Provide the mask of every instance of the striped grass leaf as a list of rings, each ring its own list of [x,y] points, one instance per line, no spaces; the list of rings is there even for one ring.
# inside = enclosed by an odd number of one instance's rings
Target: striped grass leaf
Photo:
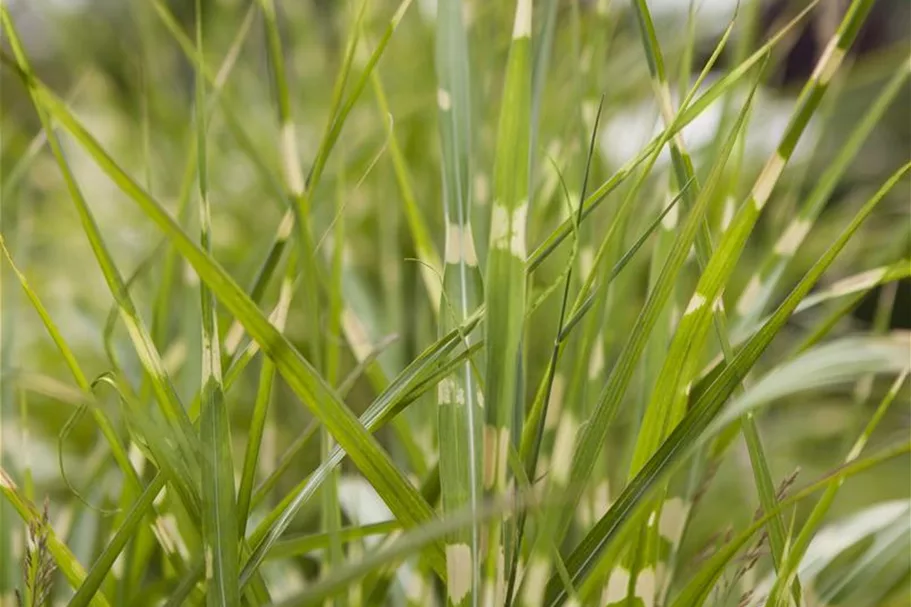
[[[898,281],[911,275],[911,259],[906,258],[893,263],[875,268],[840,279],[834,282],[827,287],[812,294],[803,300],[795,312],[801,312],[810,309],[827,301],[857,293],[864,293],[877,286]]]
[[[524,270],[529,193],[530,152],[529,148],[532,62],[531,52],[532,0],[519,0],[516,4],[512,38],[507,63],[497,136],[489,246],[485,279],[486,325],[485,417],[483,448],[484,490],[494,495],[505,491],[507,481],[507,453],[516,431],[515,422],[524,407],[518,402],[522,342],[526,301],[526,282]],[[504,530],[500,521],[494,520],[489,524],[484,577],[484,599],[488,605],[503,601],[505,578]]]
[[[444,363],[444,358],[450,350],[462,341],[464,335],[470,333],[481,321],[482,307],[465,323],[428,348],[407,367],[374,402],[361,417],[361,421],[369,431],[375,432],[397,414],[401,407],[413,401],[424,391],[429,390],[461,364],[461,355],[457,355]],[[312,497],[330,470],[342,460],[343,452],[336,449],[328,460],[290,492],[274,510],[266,515],[250,536],[252,543],[261,544],[266,553],[273,544],[262,538],[279,536],[302,506]],[[660,215],[652,225],[614,267],[611,272],[610,279],[617,275],[662,219]],[[483,344],[483,340],[475,343],[464,354],[477,350]],[[438,470],[429,476],[430,483],[439,478]],[[581,304],[579,314],[584,313],[586,306]],[[429,370],[433,370],[432,375],[427,374]],[[431,496],[425,494],[429,501]],[[670,205],[663,213],[668,212]]]
[[[674,328],[680,315],[676,292],[672,292],[669,298],[673,303],[666,308],[653,331],[644,356],[642,379],[643,391],[647,391],[654,383],[660,370]],[[680,209],[675,207],[661,224],[662,229],[657,237],[650,262],[649,275],[649,289],[652,289],[660,274],[661,268],[673,243],[674,234],[680,215]],[[686,108],[725,48],[733,31],[734,22],[732,21],[721,36],[712,54],[681,104],[681,108]],[[695,177],[686,165],[680,168],[681,154],[679,150],[673,157],[676,179],[683,175],[689,185],[695,183]],[[684,61],[681,67],[680,92],[688,89],[691,67],[688,61]],[[662,103],[662,114],[669,128],[681,117],[679,113],[674,117],[666,117],[667,108]],[[637,420],[642,418],[647,400],[643,398],[636,416]],[[692,47],[695,43],[692,27],[688,31],[687,48]],[[723,143],[723,131],[719,125],[719,148]],[[642,171],[647,171],[657,158],[656,155]],[[706,247],[707,238],[696,236],[703,242],[702,249]],[[650,39],[646,34],[642,40]],[[646,45],[647,51],[652,47]],[[694,16],[691,10],[690,19]],[[655,51],[660,52],[656,45]],[[691,194],[689,200],[694,199]]]
[[[847,294],[853,295],[848,300],[821,319],[798,344],[792,347],[786,358],[796,356],[810,349],[823,340],[839,321],[857,307],[863,297],[875,286],[886,280],[897,280],[910,274],[911,268],[907,259],[837,281],[827,289],[821,290],[804,298],[795,309],[794,314],[810,309],[833,298],[841,297]],[[710,451],[710,459],[706,466],[708,474],[726,452],[737,434],[737,425],[733,425],[720,433]],[[690,397],[691,401],[698,400],[703,392],[717,377],[723,370],[725,365],[723,360],[715,360],[703,371],[699,380],[695,383]],[[736,349],[742,349],[744,341],[737,344]],[[757,331],[768,319],[752,330]]]
[[[741,294],[736,307],[741,329],[753,324],[768,304],[784,270],[806,238],[822,209],[843,176],[847,167],[857,154],[865,141],[904,86],[911,74],[911,59],[903,69],[899,68],[861,118],[802,204],[796,216],[785,229],[757,272],[750,280]]]
[[[634,369],[644,349],[650,333],[658,319],[661,309],[665,306],[673,286],[691,248],[725,164],[727,153],[718,157],[706,184],[678,233],[661,275],[645,304],[598,398],[592,414],[582,426],[575,442],[567,441],[568,452],[560,455],[566,463],[560,473],[551,472],[548,479],[549,490],[564,493],[566,503],[546,518],[540,533],[544,541],[551,542],[562,536],[569,522],[565,512],[574,510],[604,444],[609,426],[632,379]],[[730,150],[740,133],[752,100],[752,93],[726,141],[726,150]],[[550,582],[557,584],[553,577]],[[576,432],[568,432],[570,437]]]
[[[460,343],[464,335],[471,332],[480,323],[482,308],[462,326],[452,331],[436,343],[429,347],[404,371],[393,382],[385,392],[378,397],[361,418],[367,428],[375,432],[397,414],[401,407],[413,401],[421,394],[439,383],[441,378],[445,377],[461,364],[462,360],[470,356],[484,345],[483,340],[476,341],[468,349],[459,351],[447,360],[445,358],[453,347]],[[618,275],[629,260],[661,222],[662,218],[660,215],[611,270],[608,282]],[[591,300],[590,296],[581,304],[571,322],[577,323],[584,314]],[[568,321],[559,337],[561,342],[566,339],[571,324]],[[531,445],[531,438],[523,439],[523,445]],[[672,206],[668,206],[662,214],[667,213]],[[541,412],[535,414],[534,420]]]
[[[585,202],[582,216],[585,220],[604,200],[613,191],[629,177],[631,173],[658,149],[706,110],[710,105],[729,92],[767,58],[769,52],[800,24],[820,0],[812,1],[747,58],[709,86],[704,92],[689,103],[684,104],[671,127],[663,130],[645,145],[636,156],[624,165],[589,195]],[[572,231],[572,219],[565,219],[562,224],[538,245],[531,254],[528,261],[531,270],[536,269],[548,255],[566,239]]]
[[[722,79],[709,87],[705,93],[683,111],[674,129],[660,134],[635,158],[595,191],[586,201],[583,214],[583,220],[627,177],[632,170],[676,132],[690,122],[715,100],[745,76],[771,48],[777,44],[805,18],[818,0],[814,1],[787,23],[763,45]],[[276,238],[258,275],[250,294],[254,300],[258,299],[273,274],[278,259],[281,255],[281,250],[293,228],[293,215],[289,212],[282,220]],[[530,269],[535,269],[551,251],[562,242],[571,231],[571,222],[567,220],[535,249],[530,259]],[[177,27],[168,27],[179,42],[182,50],[191,62],[195,61],[192,45]],[[242,327],[235,323],[228,332],[225,342],[225,350],[233,351],[243,335]],[[334,122],[337,129],[352,107],[357,93],[362,87],[358,85],[343,108],[339,112],[339,119]],[[390,28],[394,29],[403,13],[402,5],[385,33],[391,35]],[[376,65],[373,60],[385,46],[381,43],[377,48],[368,66]]]
[[[675,368],[681,359],[670,356],[664,357],[664,365],[658,374],[651,402],[646,406],[643,419],[635,446],[629,476],[633,476],[645,460],[678,422],[683,413],[683,408],[665,395],[672,394],[667,383],[667,369]],[[645,591],[660,595],[660,588],[670,580],[655,580],[659,565],[667,569],[667,564],[676,549],[677,530],[669,528],[680,523],[668,523],[661,525],[651,525],[643,530],[637,547],[631,549],[627,556],[631,561],[630,587],[634,593],[641,587]],[[636,0],[634,7],[653,85],[665,124],[673,124],[674,111],[663,56],[648,7],[644,0]],[[774,500],[775,493],[758,432],[750,415],[743,420],[743,430],[760,495],[767,509]],[[693,163],[681,137],[678,133],[669,143],[673,169],[678,184],[695,179]],[[713,250],[707,222],[703,222],[696,236],[696,258],[700,271],[705,272]],[[720,344],[726,358],[732,356],[723,304],[720,300],[718,305],[713,305],[711,312]],[[682,519],[679,509],[681,498],[665,495],[665,505],[657,505],[652,519],[659,521]],[[778,519],[774,519],[770,534],[775,562],[779,563],[783,544],[783,527]],[[698,187],[698,181],[694,187],[685,191],[686,207],[692,206]],[[671,353],[675,344],[681,335],[688,336],[686,332],[678,332],[670,343]],[[685,327],[688,309],[684,311],[681,329]],[[732,31],[733,21],[727,29],[726,36]],[[644,602],[655,597],[640,597]],[[699,353],[698,341],[693,351]],[[662,508],[669,509],[662,518]],[[684,61],[683,73],[689,68]],[[688,353],[684,357],[697,358]],[[688,45],[692,44],[692,33]],[[623,599],[619,596],[610,598]]]
[[[460,342],[462,333],[455,330],[445,337],[442,345],[436,344],[427,349],[406,368],[374,402],[360,418],[361,422],[368,431],[375,432],[393,417],[403,400],[415,400],[408,394],[426,378],[428,370],[441,363],[448,352]],[[333,451],[310,476],[300,483],[268,514],[264,518],[250,536],[251,541],[261,547],[262,552],[267,553],[288,526],[301,507],[312,498],[332,469],[340,463],[345,453],[338,445]],[[428,390],[438,383],[441,377],[448,375],[462,362],[458,360],[452,368],[444,368],[434,380],[423,382],[424,389]],[[474,318],[474,326],[480,319]],[[241,576],[246,575],[246,569]]]
[[[776,151],[766,164],[747,200],[739,209],[714,254],[709,260],[682,317],[659,376],[648,408],[644,428],[648,428],[650,413],[665,421],[657,429],[673,427],[680,419],[685,407],[686,393],[695,375],[713,315],[720,315],[722,305],[720,296],[750,233],[812,115],[818,107],[829,81],[843,58],[844,51],[851,43],[871,6],[869,2],[858,1],[853,3],[829,46],[839,52],[824,54],[813,77],[807,82],[797,107]],[[769,510],[774,497],[774,491],[754,424],[748,416],[743,425],[764,507]],[[635,473],[656,447],[660,434],[639,441],[630,474]],[[769,531],[775,562],[780,563],[785,541],[783,523],[773,518],[773,524]],[[722,336],[723,346],[726,338]]]
[[[443,0],[437,6],[436,52],[438,118],[441,148],[444,214],[446,228],[443,278],[444,298],[440,305],[440,328],[442,335],[463,323],[479,306],[483,296],[471,220],[471,96],[467,37],[462,20],[462,0]],[[482,395],[470,361],[466,361],[456,373],[440,382],[438,389],[438,426],[443,514],[466,508],[477,509],[482,490],[481,477]],[[474,605],[480,595],[480,530],[474,524],[470,530],[453,535],[447,542],[447,602],[453,605]],[[466,336],[466,347],[471,345],[470,337]]]
[[[798,314],[814,308],[835,299],[851,295],[846,304],[838,307],[820,321],[819,326],[794,348],[794,354],[803,351],[819,342],[831,328],[834,323],[841,319],[855,307],[860,299],[877,286],[891,284],[911,275],[911,260],[905,259],[849,276],[834,282],[828,287],[818,290],[801,301],[793,313]],[[724,361],[716,357],[700,374],[699,380],[695,382],[690,397],[697,397],[700,393],[720,371],[724,365]],[[750,330],[749,335],[755,333],[765,322],[767,318]],[[735,349],[741,349],[745,339],[735,344]]]
[[[200,424],[202,496],[202,516],[207,587],[207,605],[212,606],[236,607],[240,605],[240,594],[238,584],[239,543],[233,462],[229,419],[223,389],[221,352],[214,294],[205,283],[200,283],[200,294],[202,329],[202,384]],[[208,185],[207,126],[206,113],[206,82],[201,70],[197,70],[195,86],[195,120],[198,160],[197,178],[200,215],[200,247],[207,255],[212,255],[211,214]],[[195,0],[196,48],[201,65],[203,56],[203,20],[201,0]]]
[[[709,433],[715,433],[728,422],[745,412],[764,404],[798,392],[846,384],[872,372],[888,374],[902,372],[906,366],[901,353],[909,344],[909,336],[903,332],[887,336],[848,336],[813,348],[769,371],[743,394],[733,399],[708,429]],[[877,423],[879,414],[870,417],[870,424],[851,448],[852,453],[862,448]]]
[[[668,474],[679,466],[683,458],[708,440],[705,432],[719,412],[727,399],[775,336],[785,324],[798,304],[810,291],[835,258],[884,197],[911,169],[911,162],[896,171],[884,185],[863,206],[839,236],[789,294],[763,326],[744,346],[716,377],[709,387],[692,403],[683,419],[616,500],[610,509],[589,532],[567,559],[567,568],[574,581],[584,579],[597,564],[605,548],[612,544],[628,522],[635,518],[654,491]],[[547,588],[548,606],[553,604],[562,597],[559,581],[552,577]]]
[[[233,315],[242,320],[247,331],[260,345],[266,355],[273,359],[289,386],[329,429],[341,446],[402,522],[409,527],[433,517],[430,508],[392,463],[387,455],[325,382],[284,336],[280,334],[228,274],[190,239],[160,204],[146,192],[110,158],[97,142],[48,89],[29,74],[19,71],[19,75],[32,87],[40,104],[63,126],[70,132],[123,192],[128,195],[164,233]],[[438,572],[443,572],[441,550],[432,559]],[[262,555],[256,550],[250,560],[256,565],[261,561]]]
[[[595,120],[590,141],[582,182],[580,199],[575,210],[576,224],[576,236],[572,253],[563,278],[563,290],[556,332],[551,353],[546,370],[532,407],[532,413],[523,427],[522,439],[520,443],[520,455],[526,476],[530,479],[535,478],[538,471],[539,457],[548,415],[548,407],[551,401],[559,358],[563,346],[564,330],[574,265],[578,254],[579,224],[589,178],[604,100],[602,97]],[[512,601],[525,531],[526,521],[526,511],[518,513],[516,528],[516,544],[512,551],[506,591],[507,600]],[[533,604],[540,596],[540,590],[533,583],[525,585],[527,596],[523,595],[522,600],[523,604]],[[530,561],[534,567],[537,562],[533,554]],[[531,575],[536,575],[541,572],[531,568]],[[566,448],[558,443],[554,449]],[[555,411],[552,415],[556,416],[559,412]],[[530,483],[526,479],[525,486]]]
[[[804,298],[793,311],[795,315],[812,309],[829,301],[849,295],[855,295],[847,302],[849,306],[840,306],[822,320],[819,327],[813,331],[793,349],[791,355],[797,355],[819,342],[834,322],[843,318],[857,303],[857,296],[864,297],[874,287],[885,284],[891,284],[911,275],[911,260],[904,259],[899,261],[840,279],[823,289],[818,290]],[[715,358],[701,373],[698,381],[694,383],[690,399],[697,399],[702,392],[717,376],[726,365],[723,359]],[[749,332],[754,335],[768,319],[766,318]],[[736,350],[742,349],[746,339],[734,345]]]
[[[658,135],[638,156],[602,185],[587,199],[583,212],[583,219],[587,219],[591,213],[605,197],[626,179],[632,170],[680,129],[691,121],[712,102],[746,75],[766,53],[771,48],[782,40],[784,36],[800,23],[815,3],[815,1],[784,26],[762,46],[721,81],[710,87],[691,107],[687,106],[680,116],[674,127]],[[566,237],[571,231],[571,222],[567,220],[537,247],[530,257],[526,266],[527,271],[533,271]],[[250,294],[255,300],[265,287],[274,268],[274,264],[265,263],[261,270]],[[284,217],[277,234],[286,238],[290,235],[294,217],[289,213]],[[239,326],[235,323],[229,331],[226,340],[226,349],[230,350]],[[267,257],[267,260],[277,259],[275,244],[285,241],[281,238],[277,238]],[[195,53],[184,50],[190,60],[195,61]],[[192,48],[191,43],[181,43],[181,49]],[[174,35],[181,40],[179,29]],[[242,332],[242,328],[236,341],[239,343]],[[346,107],[350,108],[350,101]]]
[[[497,516],[510,507],[505,504],[494,504],[483,507],[474,513],[463,511],[403,535],[393,544],[339,570],[330,578],[313,585],[301,594],[277,604],[283,607],[321,604],[326,598],[342,591],[354,581],[371,573],[380,564],[393,560],[400,560],[438,538],[450,534],[456,529],[469,527],[473,520],[479,517],[483,520]],[[830,475],[805,487],[777,505],[776,511],[793,505],[815,493],[838,477],[848,478],[895,458],[911,452],[911,443],[905,443],[840,468]],[[730,544],[742,546],[763,526],[769,516],[778,514],[777,511],[766,515],[741,533]],[[737,550],[732,550],[728,560]]]

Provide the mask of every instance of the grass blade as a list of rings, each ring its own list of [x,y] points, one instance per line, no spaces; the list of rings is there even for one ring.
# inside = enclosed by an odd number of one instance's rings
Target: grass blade
[[[238,581],[239,542],[230,429],[222,382],[221,356],[215,296],[204,282],[200,287],[202,327],[202,356],[200,438],[203,454],[201,459],[203,531],[205,546],[206,579],[208,584],[207,604],[211,607],[236,607],[240,605]],[[198,188],[200,215],[200,248],[208,254],[212,254],[211,215],[208,186],[207,132],[205,79],[201,70],[197,70],[195,88],[196,114],[195,119],[198,159]],[[195,5],[197,54],[201,65],[203,60],[203,20],[201,0],[196,0]]]
[[[911,59],[906,69],[898,69],[858,123],[803,203],[796,217],[784,232],[756,274],[752,277],[738,300],[736,311],[739,317],[741,330],[755,322],[765,309],[786,266],[793,258],[852,160],[858,153],[862,145],[901,90],[911,74]]]
[[[117,165],[98,143],[46,87],[21,70],[19,74],[32,87],[40,104],[64,126],[112,179],[164,233],[196,271],[202,281],[206,282],[222,303],[236,318],[240,319],[248,333],[259,343],[265,354],[274,360],[277,368],[291,388],[298,396],[330,430],[337,441],[404,525],[411,526],[433,517],[430,508],[371,436],[333,391],[285,337],[280,334],[230,276],[189,238],[166,210]],[[430,554],[436,570],[443,578],[442,549]],[[256,567],[262,560],[261,550],[255,550],[249,561]]]
[[[522,417],[522,404],[519,400],[520,366],[526,299],[524,264],[526,256],[526,225],[528,216],[530,155],[529,149],[532,69],[531,31],[532,27],[532,0],[517,0],[512,39],[507,63],[498,129],[494,174],[494,199],[491,207],[490,234],[485,281],[487,360],[485,377],[484,480],[484,490],[493,495],[503,492],[507,485],[507,453],[518,429],[515,419]],[[487,604],[502,603],[505,599],[505,562],[503,529],[500,521],[493,520],[487,532],[487,552],[485,564],[484,597]]]
[[[438,113],[442,160],[444,215],[446,224],[445,261],[443,276],[444,293],[440,305],[441,335],[462,324],[480,306],[483,296],[471,220],[471,102],[468,46],[462,15],[462,0],[442,0],[437,7],[436,61],[438,78]],[[454,375],[442,380],[438,388],[438,419],[440,454],[440,473],[443,513],[451,513],[467,507],[473,511],[478,507],[481,494],[481,433],[482,421],[481,392],[473,372],[473,361],[466,361]],[[452,605],[475,605],[480,595],[480,531],[476,523],[471,528],[449,538],[447,546],[447,602]],[[465,346],[471,346],[471,336],[465,336]]]
[[[635,514],[636,510],[672,469],[676,468],[687,454],[691,453],[708,439],[704,431],[717,415],[726,400],[785,323],[801,300],[805,297],[859,227],[869,216],[883,198],[911,169],[911,162],[899,169],[862,208],[836,240],[814,265],[763,326],[744,346],[691,407],[681,422],[624,490],[609,510],[578,545],[566,561],[568,570],[574,582],[578,583],[590,573],[607,548]],[[552,578],[548,584],[547,605],[556,605],[564,593],[557,579]]]

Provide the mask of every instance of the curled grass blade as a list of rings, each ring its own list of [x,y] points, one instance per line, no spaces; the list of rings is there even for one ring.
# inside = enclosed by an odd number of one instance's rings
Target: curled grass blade
[[[153,382],[157,401],[167,423],[169,438],[181,453],[183,464],[174,471],[174,477],[187,504],[192,508],[195,503],[194,489],[198,472],[197,449],[193,439],[195,432],[162,364],[160,357],[114,263],[113,259],[105,244],[91,211],[78,186],[66,160],[58,139],[50,123],[50,116],[40,103],[38,90],[30,85],[30,93],[48,138],[48,142],[63,176],[87,237],[110,290],[119,306],[121,315],[145,371]],[[4,30],[8,35],[23,74],[32,77],[25,55],[7,8],[0,7]],[[166,449],[164,435],[145,438],[155,444],[154,448],[159,459],[163,459]]]

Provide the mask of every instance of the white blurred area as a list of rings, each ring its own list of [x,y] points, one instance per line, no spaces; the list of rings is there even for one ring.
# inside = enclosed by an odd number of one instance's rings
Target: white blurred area
[[[653,98],[613,113],[602,127],[600,141],[601,151],[611,166],[620,166],[635,157],[665,126]],[[750,157],[767,157],[774,152],[785,130],[796,100],[769,94],[760,89],[755,95],[750,119],[746,129],[746,151]],[[695,154],[723,138],[724,134],[718,131],[726,101],[723,96],[717,100],[683,129],[683,138],[689,152]],[[794,153],[791,162],[800,162],[806,159],[817,143],[819,130],[815,121],[811,120]],[[735,98],[728,102],[736,112],[746,98],[747,90],[740,90],[734,94]],[[666,167],[671,160],[666,146],[656,162],[656,167]],[[712,84],[714,78],[708,77],[700,88],[696,98]],[[675,109],[679,110],[680,96],[673,94]]]

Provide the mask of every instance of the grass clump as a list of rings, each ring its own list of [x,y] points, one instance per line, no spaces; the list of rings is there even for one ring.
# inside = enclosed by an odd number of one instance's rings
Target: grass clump
[[[909,590],[908,333],[898,312],[909,273],[907,116],[897,112],[911,73],[905,37],[871,51],[858,43],[878,20],[873,0],[792,3],[768,26],[761,1],[750,1],[711,24],[698,6],[670,15],[653,3],[439,0],[435,2],[165,2],[153,0],[98,10],[97,18],[132,36],[126,53],[119,37],[84,38],[85,12],[44,14],[57,46],[37,44],[27,28],[36,6],[0,6],[3,35],[3,280],[0,604],[43,605],[644,605],[899,605]],[[813,67],[794,90],[776,83],[813,22]],[[647,117],[636,142],[636,113]]]

